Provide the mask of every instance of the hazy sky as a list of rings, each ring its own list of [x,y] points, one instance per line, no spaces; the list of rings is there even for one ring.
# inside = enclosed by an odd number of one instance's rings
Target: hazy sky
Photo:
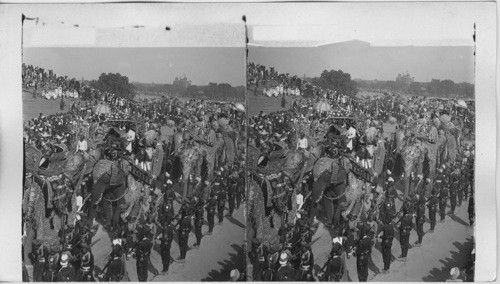
[[[340,43],[316,47],[249,47],[249,61],[262,64],[268,67],[275,67],[279,72],[302,76],[312,77],[319,76],[323,70],[341,70],[351,74],[352,79],[385,80],[395,80],[398,74],[408,72],[418,82],[428,82],[434,79],[444,80],[449,79],[455,82],[463,82],[474,83],[474,65],[473,46],[439,46],[427,47],[391,46],[387,47],[379,46],[372,46],[368,43],[357,41],[350,42]]]
[[[53,70],[58,74],[77,78],[96,79],[101,73],[116,72],[128,76],[131,81],[166,83],[172,83],[175,77],[185,74],[195,84],[203,85],[212,82],[220,83],[225,82],[234,86],[245,84],[245,31],[241,11],[236,7],[226,9],[224,4],[156,3],[141,4],[133,3],[117,4],[27,5],[22,10],[24,15],[32,19],[24,22],[23,30],[24,62]]]
[[[312,46],[320,44],[359,40],[369,42],[375,46],[443,46],[472,45],[472,38],[474,22],[481,16],[484,10],[477,10],[476,3],[456,2],[365,2],[359,3],[262,3],[258,5],[249,4],[244,7],[248,22],[253,31],[250,35],[250,43],[268,46]]]
[[[175,77],[186,75],[194,84],[205,85],[209,82],[222,83],[228,83],[234,86],[240,86],[245,84],[245,53],[244,48],[236,47],[227,47],[179,48],[170,47],[166,48],[25,48],[23,62],[51,70],[58,74],[76,78],[97,79],[101,73],[119,73],[129,77],[129,80],[147,83],[172,83]]]

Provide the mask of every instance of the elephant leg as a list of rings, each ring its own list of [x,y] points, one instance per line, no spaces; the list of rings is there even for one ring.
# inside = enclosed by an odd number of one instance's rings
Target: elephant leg
[[[403,180],[404,190],[404,197],[407,197],[410,189],[410,179],[409,177],[405,177]]]
[[[93,186],[90,205],[89,207],[88,220],[90,228],[93,224],[93,222],[97,216],[97,210],[98,202],[102,202],[102,197],[104,192],[108,186],[106,182],[105,178],[100,178]]]
[[[184,202],[186,200],[188,191],[189,177],[189,172],[184,172],[183,175],[183,186],[182,201]]]
[[[318,202],[325,188],[329,185],[330,181],[330,173],[326,171],[318,178],[318,180],[314,182],[312,191],[311,196],[311,204],[309,214],[309,220],[312,221],[316,215],[317,213]]]
[[[54,222],[55,211],[53,210],[52,209],[49,219],[50,217],[49,221],[50,229],[54,230],[55,229]]]
[[[210,157],[210,159],[207,155],[207,177],[210,181],[213,177],[214,169],[214,163],[215,157]]]
[[[200,158],[196,160],[195,176],[197,177],[201,177],[202,175],[203,158],[201,156]]]
[[[106,223],[105,221],[105,226],[110,227],[112,223],[113,210],[112,203],[108,201],[103,199],[102,202],[103,208],[105,215]]]
[[[411,174],[414,168],[414,162],[416,161],[410,161],[412,162],[407,162],[411,164],[409,164],[405,165],[404,170],[404,177],[403,181],[404,189],[404,197],[407,197],[410,189],[410,184]]]
[[[345,195],[344,195],[337,199],[334,205],[333,214],[333,224],[334,228],[337,228],[340,223],[341,213],[341,208],[340,204],[344,203],[343,202],[347,203],[347,199]]]
[[[325,226],[329,226],[328,227],[332,225],[333,215],[333,211],[334,209],[332,200],[326,199],[328,198],[323,198],[323,204],[326,215],[326,221]]]
[[[112,226],[114,227],[118,227],[120,219],[120,215],[122,210],[121,207],[125,203],[125,199],[121,196],[123,196],[125,192],[126,187],[125,184],[122,184],[117,187],[114,191],[115,195],[114,193],[115,198],[117,198],[122,197],[118,200],[116,201],[116,205],[113,211],[112,222]]]

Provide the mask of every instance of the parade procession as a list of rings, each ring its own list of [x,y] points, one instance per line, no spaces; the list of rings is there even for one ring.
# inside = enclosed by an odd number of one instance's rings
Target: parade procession
[[[493,166],[495,151],[494,113],[482,105],[488,102],[484,76],[476,78],[476,18],[455,12],[409,13],[422,5],[374,3],[369,9],[360,9],[352,3],[120,3],[102,5],[59,4],[60,10],[34,5],[19,8],[22,23],[21,60],[16,63],[16,85],[21,97],[5,101],[23,109],[1,108],[2,131],[18,130],[17,135],[1,135],[2,179],[13,198],[6,207],[14,216],[4,242],[18,254],[11,261],[16,267],[6,281],[21,279],[25,282],[480,282],[490,280],[496,230]],[[439,21],[440,33],[427,34]],[[394,20],[396,14],[409,21]]]
[[[474,225],[475,215],[474,210],[474,102],[387,93],[376,96],[349,95],[333,89],[326,89],[291,74],[279,73],[276,69],[250,62],[247,68],[249,101],[249,111],[253,100],[259,104],[255,109],[274,103],[276,108],[267,108],[267,113],[257,112],[249,118],[247,158],[248,197],[247,220],[248,261],[251,265],[247,275],[253,281],[385,281],[407,281],[395,278],[373,278],[389,275],[411,260],[410,250],[418,250],[425,242],[432,243],[432,235],[444,234],[445,223],[463,221],[454,215],[456,211],[467,212],[469,218],[461,226],[470,227]],[[450,269],[452,280],[473,281],[473,251],[469,252],[472,259],[466,266]]]
[[[23,82],[27,92],[33,92],[36,100],[46,100],[37,86],[43,86],[43,94],[52,93],[51,87],[83,95],[59,97],[61,112],[46,115],[42,113],[26,121],[24,129],[25,171],[23,202],[23,257],[30,267],[29,279],[34,282],[149,281],[159,275],[167,275],[172,262],[184,264],[189,250],[207,245],[216,225],[221,225],[244,207],[245,109],[241,103],[212,102],[194,99],[182,100],[166,96],[152,100],[127,100],[114,94],[95,90],[85,99],[83,94],[91,88],[73,84],[74,80],[51,76],[40,68],[23,65],[26,75]],[[161,265],[154,266],[151,260],[155,250],[161,257]],[[136,263],[136,271],[127,271],[127,265],[134,258]],[[109,247],[103,247],[101,239],[109,237]]]

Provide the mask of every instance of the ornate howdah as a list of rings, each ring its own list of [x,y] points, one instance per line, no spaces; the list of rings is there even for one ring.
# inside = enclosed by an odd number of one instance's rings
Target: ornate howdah
[[[366,182],[373,183],[375,182],[374,177],[374,176],[369,170],[364,168],[357,163],[351,158],[350,157],[352,167],[351,168],[351,172],[353,172],[357,177]]]
[[[143,183],[147,184],[151,186],[153,184],[153,180],[151,176],[145,171],[144,171],[134,164],[132,163],[129,165],[131,166],[130,173],[137,179]]]

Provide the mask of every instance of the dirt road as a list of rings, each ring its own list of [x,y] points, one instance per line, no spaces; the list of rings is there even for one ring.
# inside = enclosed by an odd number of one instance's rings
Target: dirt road
[[[380,243],[379,241],[372,251],[372,261],[369,265],[369,274],[368,281],[381,281],[385,282],[400,281],[411,281],[409,282],[426,281],[440,282],[449,278],[449,272],[452,267],[464,268],[473,247],[472,243],[473,227],[468,227],[468,202],[463,202],[461,207],[457,207],[454,215],[447,215],[444,223],[437,223],[434,233],[428,233],[430,226],[429,222],[424,224],[424,232],[423,245],[419,247],[413,247],[409,250],[406,263],[396,260],[392,262],[389,274],[380,274],[383,264]],[[315,257],[315,273],[321,268],[327,259],[331,246],[331,239],[330,232],[321,225],[313,239],[312,249]],[[353,255],[347,262],[348,278],[352,281],[358,281],[356,266],[356,259]],[[396,231],[391,253],[396,259],[401,253],[398,233]],[[413,245],[417,239],[416,231],[412,230],[409,243]],[[399,210],[402,202],[398,200],[397,205]]]

